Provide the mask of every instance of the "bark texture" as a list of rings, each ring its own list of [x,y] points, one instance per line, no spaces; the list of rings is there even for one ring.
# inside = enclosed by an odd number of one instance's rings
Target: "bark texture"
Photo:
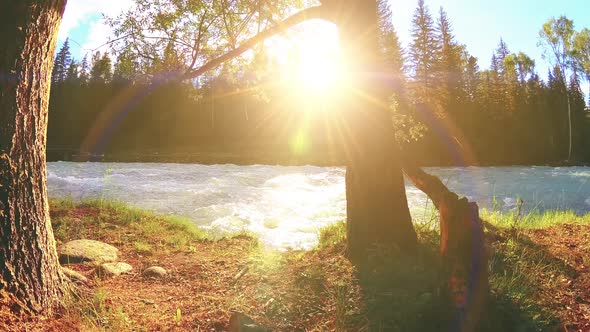
[[[371,249],[375,246],[396,246],[405,251],[412,251],[417,243],[416,233],[411,222],[397,147],[395,143],[393,127],[388,104],[387,79],[383,74],[383,61],[378,50],[378,34],[377,5],[375,0],[323,0],[322,5],[326,17],[338,25],[341,41],[341,46],[346,58],[351,85],[350,90],[346,94],[344,106],[342,111],[346,118],[345,123],[349,126],[347,148],[348,160],[346,179],[347,217],[347,231],[348,253],[353,262],[362,264],[367,259]]]
[[[0,44],[2,48],[0,55],[0,297],[17,298],[21,310],[26,311],[51,313],[63,293],[64,278],[60,270],[48,210],[46,187],[46,166],[45,157],[47,118],[51,71],[57,38],[57,30],[66,4],[66,0],[3,0],[0,4]]]
[[[455,317],[451,331],[476,331],[481,314],[485,311],[485,305],[489,289],[488,272],[488,254],[485,248],[483,226],[482,220],[480,219],[477,204],[459,196],[448,189],[437,177],[427,174],[418,167],[406,161],[404,165],[404,171],[416,186],[418,188],[427,194],[440,213],[440,225],[441,229],[440,252],[447,268],[449,299],[455,310]]]

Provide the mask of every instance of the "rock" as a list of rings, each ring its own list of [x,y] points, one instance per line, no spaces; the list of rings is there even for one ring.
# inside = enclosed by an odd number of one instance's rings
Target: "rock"
[[[58,248],[59,259],[62,264],[67,263],[78,263],[86,261],[99,262],[111,262],[116,261],[118,254],[118,249],[108,244],[99,241],[83,239],[67,242]]]
[[[167,272],[164,268],[157,266],[153,266],[144,270],[142,275],[145,277],[157,278],[161,278],[165,276]]]
[[[113,263],[105,263],[101,265],[97,268],[97,274],[102,277],[109,277],[118,276],[121,274],[130,272],[132,270],[132,266],[126,263],[122,262],[117,262]]]
[[[68,277],[71,281],[76,282],[82,283],[86,283],[89,281],[88,280],[85,276],[78,272],[70,269],[68,268],[62,267],[62,271],[66,277]]]
[[[239,312],[234,312],[230,318],[228,331],[231,332],[270,332],[271,330],[261,326],[254,322],[251,318],[244,314]]]

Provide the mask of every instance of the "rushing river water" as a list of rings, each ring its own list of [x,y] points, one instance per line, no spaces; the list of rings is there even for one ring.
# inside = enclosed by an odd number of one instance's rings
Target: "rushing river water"
[[[70,197],[76,200],[95,198],[119,200],[141,208],[150,209],[162,214],[173,214],[187,217],[203,228],[219,234],[235,232],[245,229],[260,235],[263,242],[278,248],[308,248],[316,244],[319,229],[334,222],[345,220],[346,206],[344,181],[345,169],[335,167],[295,166],[291,167],[258,165],[249,166],[147,163],[85,163],[57,162],[48,164],[48,185],[50,197]],[[428,172],[440,176],[452,190],[477,202],[482,207],[492,207],[494,196],[498,208],[505,210],[513,209],[519,197],[525,202],[524,209],[571,209],[579,213],[590,212],[590,168],[584,167],[557,168],[551,167],[476,167],[456,168],[427,168]],[[417,220],[425,215],[426,196],[407,181],[406,189],[411,212]]]

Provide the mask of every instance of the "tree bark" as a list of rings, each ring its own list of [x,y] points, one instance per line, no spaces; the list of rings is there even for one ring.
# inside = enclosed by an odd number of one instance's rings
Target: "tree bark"
[[[0,5],[0,43],[3,49],[0,55],[0,299],[9,297],[18,301],[16,307],[24,312],[43,312],[50,315],[64,293],[64,277],[60,271],[51,224],[49,218],[46,188],[46,167],[45,156],[48,103],[52,64],[57,38],[57,30],[66,4],[66,0],[3,0]]]
[[[452,331],[475,331],[481,316],[485,311],[485,306],[489,288],[488,273],[488,253],[485,248],[484,239],[483,223],[479,216],[479,209],[477,204],[459,196],[448,189],[437,177],[427,174],[418,167],[409,162],[403,164],[404,171],[416,186],[418,188],[428,195],[440,213],[440,227],[441,231],[440,252],[447,269],[449,301],[455,309]]]
[[[376,245],[390,247],[395,246],[408,253],[416,247],[417,239],[410,217],[399,158],[398,148],[395,142],[393,126],[389,109],[387,90],[387,80],[384,76],[383,61],[378,50],[378,32],[377,5],[375,0],[324,0],[321,5],[327,7],[324,12],[330,12],[330,19],[338,25],[342,48],[350,77],[351,90],[346,92],[343,112],[346,124],[349,128],[347,147],[348,160],[346,178],[347,218],[347,240],[349,257],[355,264],[362,264],[368,259],[371,249]]]

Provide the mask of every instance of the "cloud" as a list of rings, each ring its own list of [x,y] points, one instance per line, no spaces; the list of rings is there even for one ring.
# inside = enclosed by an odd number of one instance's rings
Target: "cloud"
[[[82,43],[82,49],[81,53],[85,53],[89,49],[93,49],[105,43],[111,32],[110,28],[105,24],[102,19],[96,19],[102,15],[111,16],[115,16],[132,6],[134,0],[68,0],[64,15],[59,29],[58,40],[61,41],[65,40],[72,31],[78,28],[87,26],[87,34],[84,40],[75,41]]]

